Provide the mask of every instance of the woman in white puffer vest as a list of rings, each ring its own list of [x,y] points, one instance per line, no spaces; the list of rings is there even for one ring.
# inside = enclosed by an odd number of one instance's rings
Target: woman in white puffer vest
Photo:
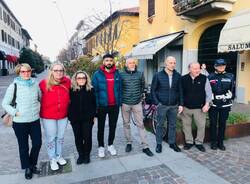
[[[25,179],[31,179],[34,174],[39,174],[39,171],[36,166],[42,142],[41,133],[40,119],[39,115],[40,109],[40,90],[38,84],[35,80],[31,78],[31,73],[32,71],[30,65],[24,63],[16,66],[15,71],[18,76],[14,80],[7,89],[4,98],[2,102],[2,106],[9,114],[13,116],[13,128],[18,142],[21,165],[22,169],[25,169]],[[10,105],[12,101],[14,94],[15,84],[16,86],[16,106],[14,107]],[[29,135],[32,141],[32,146],[31,151],[29,151]]]

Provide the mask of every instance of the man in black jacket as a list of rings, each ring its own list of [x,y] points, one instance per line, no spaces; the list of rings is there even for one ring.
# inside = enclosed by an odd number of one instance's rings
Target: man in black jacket
[[[210,129],[211,145],[211,149],[216,150],[218,146],[219,149],[224,151],[226,149],[223,143],[225,130],[226,126],[226,122],[228,118],[230,110],[231,110],[232,103],[235,96],[234,89],[235,91],[235,84],[234,75],[225,71],[226,67],[226,63],[224,59],[217,59],[215,62],[214,66],[215,68],[215,72],[210,74],[208,77],[212,90],[213,94],[213,98],[210,110],[209,109]],[[218,128],[218,135],[217,132],[217,124],[219,125]]]
[[[139,130],[139,133],[144,153],[149,156],[153,156],[153,154],[150,150],[146,139],[146,134],[143,122],[143,117],[142,106],[141,101],[144,89],[145,81],[143,73],[137,70],[136,63],[135,59],[129,58],[126,62],[126,66],[125,70],[120,73],[122,82],[122,112],[124,131],[127,142],[127,145],[125,151],[129,153],[132,149],[132,142],[130,126],[130,116],[133,114],[135,121],[136,124]]]
[[[183,126],[183,131],[185,135],[185,141],[184,150],[188,150],[195,144],[198,150],[205,152],[205,148],[203,144],[205,132],[206,118],[206,111],[207,113],[209,108],[209,104],[212,98],[212,93],[210,84],[206,76],[201,73],[200,63],[195,62],[189,64],[189,73],[182,77],[182,84],[184,104],[184,109],[181,115]],[[192,134],[192,118],[194,118],[197,129],[197,135],[195,141]]]
[[[157,116],[156,139],[157,144],[156,148],[156,152],[161,154],[162,150],[162,142],[163,136],[162,138],[164,122],[168,119],[168,139],[169,147],[173,149],[174,151],[179,152],[182,150],[177,146],[176,141],[176,127],[177,113],[181,113],[183,110],[183,100],[181,82],[181,75],[175,70],[176,64],[176,58],[170,56],[165,59],[165,68],[161,71],[155,74],[152,81],[151,88],[151,93],[153,102],[157,107]]]

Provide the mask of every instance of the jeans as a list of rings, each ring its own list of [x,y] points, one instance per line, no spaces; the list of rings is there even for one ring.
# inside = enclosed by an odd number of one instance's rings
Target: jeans
[[[146,138],[146,133],[145,128],[143,122],[143,118],[142,105],[140,102],[139,104],[133,105],[122,104],[122,112],[123,122],[124,132],[127,142],[127,144],[132,144],[132,139],[130,125],[130,121],[131,115],[133,112],[134,119],[139,132],[140,137],[143,148],[148,148],[148,144]]]
[[[163,136],[162,138],[164,123],[167,119],[168,123],[168,142],[169,144],[173,144],[176,143],[176,124],[178,108],[177,106],[171,106],[161,105],[157,107],[157,117],[156,136],[156,140],[157,144],[162,144]]]
[[[71,123],[73,130],[75,139],[75,143],[79,156],[81,156],[85,158],[87,158],[91,155],[90,154],[92,147],[92,128],[94,123],[92,118],[91,120],[77,121],[71,122]]]
[[[58,120],[48,119],[42,119],[42,122],[45,133],[45,137],[47,150],[49,158],[50,159],[55,159],[62,156],[62,151],[64,140],[64,133],[67,126],[68,120],[69,119],[66,118]]]
[[[104,132],[105,126],[106,116],[108,113],[109,121],[109,130],[108,145],[112,145],[115,137],[115,132],[118,118],[119,112],[119,106],[109,106],[107,107],[99,107],[98,112],[98,146],[100,147],[104,147]]]
[[[15,134],[17,138],[19,149],[19,153],[21,164],[21,168],[24,169],[30,168],[37,165],[37,162],[40,150],[42,143],[41,131],[40,120],[36,120],[36,121],[28,123],[17,123],[13,122],[13,127]],[[30,136],[32,143],[32,147],[29,154],[29,136]]]
[[[210,128],[211,143],[214,144],[216,144],[223,145],[224,135],[225,134],[226,122],[228,118],[230,110],[230,108],[221,108],[211,107],[209,110]],[[218,126],[218,132],[217,129],[217,124]]]

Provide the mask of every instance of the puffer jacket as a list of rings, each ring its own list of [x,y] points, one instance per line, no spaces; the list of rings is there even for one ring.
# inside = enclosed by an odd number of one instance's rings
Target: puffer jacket
[[[47,90],[46,84],[46,80],[42,80],[39,85],[41,90],[42,95],[41,98],[41,109],[40,114],[41,118],[58,120],[67,117],[68,112],[68,108],[70,100],[69,93],[71,85],[71,82],[69,78],[65,77],[63,77],[60,83],[60,85],[56,85],[52,86],[50,90]]]
[[[120,73],[122,81],[122,103],[129,105],[134,105],[138,104],[141,100],[145,84],[145,80],[142,72],[141,72],[136,69],[134,70],[136,71],[129,71],[126,67],[125,70]]]
[[[105,75],[102,69],[100,67],[94,74],[92,80],[92,84],[94,88],[95,92],[96,99],[96,103],[97,107],[104,107],[108,106],[108,98],[107,81]],[[115,100],[116,104],[114,105],[120,106],[121,104],[121,90],[122,92],[121,85],[121,78],[118,70],[116,69],[114,72],[114,90]]]
[[[39,117],[40,107],[40,90],[38,84],[34,79],[30,79],[30,81],[28,82],[23,80],[19,77],[18,77],[14,79],[14,80],[7,89],[4,97],[2,102],[2,106],[9,114],[13,116],[13,121],[17,123],[29,123],[35,121],[41,117]],[[17,87],[16,96],[16,107],[12,107],[10,104],[12,101],[14,93],[14,84],[15,82]],[[20,116],[15,116],[17,112],[19,112]]]

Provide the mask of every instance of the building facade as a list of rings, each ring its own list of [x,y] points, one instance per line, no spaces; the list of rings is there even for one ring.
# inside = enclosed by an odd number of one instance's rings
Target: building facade
[[[248,20],[250,19],[250,4],[244,0],[167,0],[140,0],[140,9],[139,28],[140,42],[132,50],[128,55],[139,59],[139,66],[144,71],[148,85],[152,79],[153,74],[163,68],[163,62],[165,57],[171,55],[177,57],[177,70],[183,74],[187,73],[188,69],[187,65],[191,62],[196,62],[205,63],[209,72],[214,71],[213,64],[215,59],[220,58],[224,58],[228,64],[227,71],[235,74],[236,78],[236,89],[237,101],[243,103],[250,103],[250,82],[248,79],[250,76],[250,38],[249,34],[250,30],[250,24]]]
[[[4,75],[7,73],[13,73],[13,70],[19,56],[19,52],[22,47],[29,47],[29,41],[31,38],[27,30],[23,29],[21,24],[7,5],[4,0],[0,0],[0,53],[0,75]]]
[[[135,8],[130,8],[117,11],[112,14],[93,30],[85,36],[86,44],[86,53],[89,55],[99,57],[107,52],[111,52],[116,54],[120,56],[123,56],[132,49],[135,44],[139,42],[139,8],[137,7]]]

